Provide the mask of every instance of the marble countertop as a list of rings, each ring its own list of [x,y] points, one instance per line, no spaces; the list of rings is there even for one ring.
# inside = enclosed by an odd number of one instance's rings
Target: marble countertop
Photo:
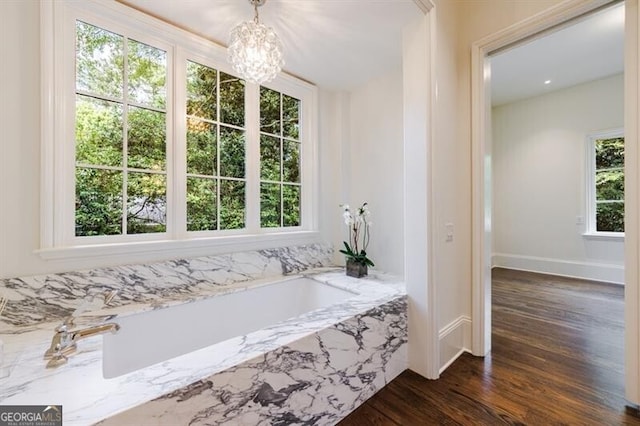
[[[0,337],[4,342],[5,361],[0,372],[0,405],[23,404],[63,405],[64,425],[82,425],[91,424],[128,409],[189,385],[239,363],[316,332],[406,294],[404,282],[388,275],[372,272],[369,277],[358,279],[345,276],[343,269],[321,268],[299,274],[358,294],[347,301],[313,311],[244,336],[240,336],[112,379],[104,379],[102,375],[102,336],[97,336],[78,342],[78,352],[71,357],[66,365],[53,369],[46,369],[42,355],[49,346],[56,323],[43,323],[36,326],[18,327],[3,331]],[[227,293],[241,291],[278,280],[271,278],[221,287],[194,289],[184,293],[177,291],[150,302],[128,304],[91,313],[83,319],[92,323],[122,315],[147,311]]]

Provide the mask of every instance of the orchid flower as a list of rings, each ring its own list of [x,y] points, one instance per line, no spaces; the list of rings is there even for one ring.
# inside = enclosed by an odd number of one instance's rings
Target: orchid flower
[[[368,207],[368,203],[364,202],[355,212],[355,215],[351,212],[350,205],[346,204],[339,205],[343,208],[343,219],[349,230],[349,242],[344,241],[344,245],[345,249],[340,250],[341,253],[345,254],[347,258],[366,265],[374,266],[373,262],[367,257],[366,251],[369,244],[370,236],[370,229],[371,221],[369,220],[371,213]]]

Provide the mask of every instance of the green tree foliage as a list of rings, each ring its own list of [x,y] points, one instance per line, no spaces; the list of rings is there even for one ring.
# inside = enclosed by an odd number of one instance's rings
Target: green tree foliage
[[[76,154],[76,235],[81,236],[123,234],[122,223],[126,219],[126,234],[164,232],[166,228],[166,117],[164,110],[166,102],[166,52],[82,22],[76,22],[76,124],[75,128]],[[128,54],[126,71],[124,58],[125,42]],[[125,141],[127,162],[123,165]],[[129,84],[124,88],[124,72]],[[128,130],[124,136],[125,116]]]
[[[129,101],[137,104],[164,110],[166,106],[166,79],[167,73],[166,52],[148,45],[129,39],[127,44],[128,56],[127,77]]]
[[[127,139],[128,153],[127,158],[128,167],[132,168],[159,171],[165,170],[166,162],[166,113],[154,111],[148,109],[129,106],[128,111],[128,130]]]
[[[99,95],[119,99],[123,98],[124,54],[124,37],[88,24],[78,21],[76,25],[76,90]]]
[[[165,51],[79,21],[76,26],[76,236],[89,236],[166,232],[167,175],[167,118],[166,114],[167,56]],[[187,148],[187,186],[186,191],[187,231],[204,231],[245,228],[246,224],[246,181],[245,82],[238,78],[194,62],[187,62]],[[265,227],[299,226],[301,198],[300,175],[300,101],[276,91],[262,87],[260,93],[261,224]]]
[[[293,185],[300,183],[300,162],[299,117],[300,101],[296,99],[267,88],[261,86],[260,93],[260,118],[261,132],[260,143],[261,165],[261,227],[283,227],[297,226],[301,225],[300,212],[300,185]]]
[[[232,180],[220,179],[220,229],[240,229],[245,227],[245,201],[246,197],[245,190],[245,182]]]
[[[285,185],[282,186],[283,192],[283,226],[287,227],[296,226],[300,226],[300,186],[294,185]]]
[[[597,140],[595,144],[596,166],[595,184],[596,188],[596,227],[597,231],[616,232],[624,232],[624,138],[614,138]]]
[[[624,202],[617,202],[615,203],[598,203],[596,209],[596,227],[597,231],[606,232],[624,232]]]
[[[198,231],[217,230],[217,180],[208,178],[203,178],[187,177],[187,217],[188,215],[187,228],[188,231]]]
[[[262,182],[261,185],[261,226],[266,228],[269,227],[281,227],[281,184],[267,183]]]
[[[76,95],[76,125],[75,129],[76,151],[76,163],[85,164],[111,166],[122,166],[123,152],[123,111],[122,104],[100,100],[92,97]]]
[[[76,167],[76,236],[113,235],[122,234],[122,173],[117,171],[78,167]]]
[[[246,198],[245,191],[246,135],[243,129],[245,117],[245,81],[200,64],[187,62],[187,173],[187,230],[192,231],[200,231],[224,229],[241,229],[245,227],[245,210]],[[218,123],[218,110],[220,118]]]

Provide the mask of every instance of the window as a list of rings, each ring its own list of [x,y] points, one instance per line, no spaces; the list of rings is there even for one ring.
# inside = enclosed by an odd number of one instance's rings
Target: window
[[[266,228],[271,227],[300,226],[300,198],[301,194],[300,175],[300,157],[299,120],[300,100],[294,98],[265,87],[260,87],[260,168],[261,226]]]
[[[164,51],[77,20],[76,27],[75,178],[75,236],[115,235],[166,232],[166,96],[167,55]]]
[[[589,233],[600,234],[612,233],[621,235],[624,231],[624,138],[622,130],[615,130],[590,135],[588,147],[589,151],[589,207]]]
[[[241,229],[245,227],[245,188],[246,184],[245,165],[245,81],[195,62],[187,61],[187,103],[186,107],[187,121],[187,231],[201,231],[227,229]]]
[[[78,246],[97,254],[189,249],[189,253],[212,253],[211,247],[219,246],[232,251],[235,243],[255,247],[256,239],[267,241],[317,242],[316,220],[313,216],[315,196],[315,124],[316,92],[312,85],[282,74],[267,86],[252,85],[233,75],[226,61],[226,50],[116,2],[81,2],[63,0],[41,4],[45,25],[43,32],[43,99],[52,99],[42,107],[43,130],[42,251],[43,257],[66,257]]]

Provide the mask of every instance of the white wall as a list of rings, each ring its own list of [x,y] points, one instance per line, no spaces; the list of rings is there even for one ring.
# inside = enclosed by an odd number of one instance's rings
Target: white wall
[[[399,63],[394,70],[370,81],[350,92],[350,105],[349,118],[350,136],[345,149],[345,174],[348,187],[344,194],[344,202],[354,208],[367,201],[372,214],[371,241],[368,250],[369,256],[380,270],[402,276],[404,271],[403,226],[403,132],[402,99],[403,92],[401,67]],[[343,238],[347,239],[346,228],[343,223]]]
[[[319,227],[325,240],[329,242],[336,248],[342,245],[342,241],[346,235],[342,218],[342,210],[338,207],[348,199],[348,186],[346,182],[346,177],[349,173],[348,165],[349,161],[349,154],[347,141],[349,137],[350,121],[350,113],[349,94],[345,92],[339,92],[319,91],[319,140],[321,141],[319,149],[319,188],[320,192],[319,219]],[[338,264],[344,264],[344,256],[335,250],[334,261]]]
[[[43,266],[38,256],[32,253],[39,243],[39,232],[40,126],[40,116],[39,1],[0,1],[0,27],[3,33],[0,40],[2,64],[0,78],[0,151],[0,277],[6,277],[14,273],[24,273],[37,272]]]
[[[623,127],[624,99],[623,75],[603,79],[493,108],[493,150],[494,194],[493,213],[494,265],[620,283],[624,283],[624,242],[587,239],[582,235],[586,230],[585,224],[578,224],[577,217],[586,218],[586,173],[587,135],[597,131]]]
[[[434,178],[435,256],[436,291],[440,354],[439,364],[443,369],[463,350],[471,351],[470,323],[471,319],[471,198],[471,45],[482,38],[523,20],[561,1],[560,0],[435,0],[437,18],[437,98],[435,126],[436,135],[433,148]],[[452,242],[446,242],[445,227],[446,223],[453,223],[454,237]]]
[[[434,122],[434,138],[432,146],[432,187],[433,195],[431,210],[433,217],[433,277],[435,289],[437,327],[439,338],[439,358],[437,363],[442,371],[463,351],[471,350],[471,164],[471,57],[470,52],[472,43],[487,35],[495,32],[539,12],[562,0],[434,0],[436,19],[436,50],[435,67],[437,91]],[[412,322],[411,326],[415,333],[426,332],[430,324]],[[453,224],[453,241],[447,241],[446,224]],[[410,351],[423,350],[414,345],[410,343]],[[411,208],[411,200],[407,200],[407,208]]]
[[[436,29],[436,70],[437,96],[435,118],[435,133],[433,149],[434,233],[435,275],[438,327],[440,342],[440,368],[446,366],[459,352],[470,348],[470,284],[471,280],[470,261],[471,231],[470,202],[470,148],[461,138],[460,132],[463,121],[459,116],[460,106],[460,92],[464,90],[464,86],[460,86],[457,77],[460,65],[458,48],[460,41],[459,35],[462,24],[458,17],[458,9],[454,2],[443,0],[436,3],[437,24]],[[453,240],[447,241],[447,224],[453,227]]]

